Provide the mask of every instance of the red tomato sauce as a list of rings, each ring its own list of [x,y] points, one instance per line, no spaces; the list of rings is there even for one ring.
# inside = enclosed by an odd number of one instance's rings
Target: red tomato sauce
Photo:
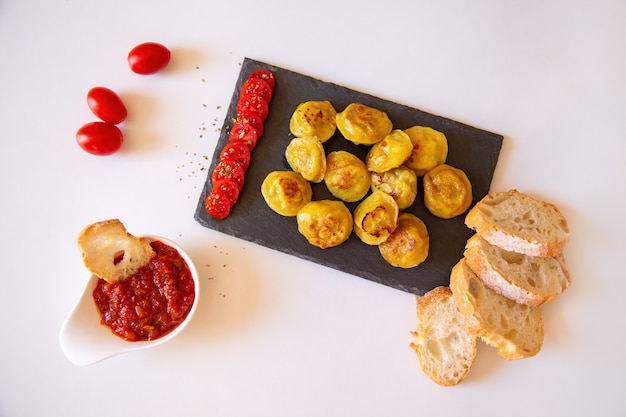
[[[121,283],[111,284],[100,278],[93,292],[93,297],[101,315],[101,323],[107,325],[117,335],[129,341],[141,341],[158,339],[175,329],[186,317],[190,310],[195,298],[195,287],[189,267],[177,250],[159,241],[152,241],[151,245],[156,254],[147,265],[129,279]]]

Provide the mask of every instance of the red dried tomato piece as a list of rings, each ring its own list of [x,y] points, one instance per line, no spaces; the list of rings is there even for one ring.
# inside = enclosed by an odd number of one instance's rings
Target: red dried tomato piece
[[[259,95],[266,100],[267,104],[271,102],[273,92],[271,87],[266,81],[261,78],[248,78],[244,83],[241,89],[240,93],[240,97],[251,95]]]
[[[238,114],[247,111],[251,112],[256,115],[260,117],[262,121],[265,121],[268,115],[269,111],[269,107],[268,103],[262,96],[254,94],[248,95],[240,96],[236,109]]]
[[[243,123],[235,123],[232,128],[230,133],[229,138],[231,142],[242,142],[247,146],[250,151],[254,149],[259,138],[258,132],[252,125]]]
[[[243,167],[237,162],[233,160],[229,160],[225,161],[221,161],[216,165],[212,174],[212,181],[214,184],[218,181],[224,179],[228,179],[235,183],[240,192],[243,186],[245,173]]]
[[[239,196],[239,189],[237,185],[232,181],[228,179],[222,179],[213,183],[213,187],[211,193],[220,195],[227,198],[229,202],[231,207],[235,204]]]
[[[253,71],[252,71],[248,78],[260,78],[267,82],[270,86],[272,90],[274,90],[276,85],[276,82],[274,74],[270,71],[266,69],[258,69]]]
[[[218,193],[211,192],[205,200],[205,208],[208,214],[217,219],[223,219],[227,217],[230,212],[231,206],[229,199],[225,196]]]
[[[251,155],[249,147],[242,141],[238,140],[236,141],[232,141],[226,144],[222,150],[220,156],[220,161],[227,160],[233,160],[239,163],[246,172],[251,160]]]

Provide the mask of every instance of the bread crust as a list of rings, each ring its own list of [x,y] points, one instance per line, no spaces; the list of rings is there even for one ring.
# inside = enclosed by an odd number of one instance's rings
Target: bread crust
[[[571,281],[570,273],[563,254],[552,257],[538,257],[510,252],[490,244],[479,235],[475,235],[468,240],[464,254],[467,264],[475,274],[479,276],[486,285],[498,293],[519,303],[534,306],[542,305],[558,297],[568,288]]]
[[[452,269],[450,281],[450,287],[459,310],[468,324],[470,332],[478,336],[484,341],[498,350],[498,354],[507,360],[528,358],[536,355],[540,351],[543,344],[544,332],[542,314],[540,307],[533,307],[517,303],[512,300],[497,293],[485,285],[482,281],[467,265],[464,257]]]
[[[417,298],[417,311],[418,325],[416,331],[412,333],[414,341],[410,344],[417,356],[423,371],[435,382],[443,386],[453,386],[461,382],[467,375],[474,361],[477,350],[477,337],[470,333],[467,324],[458,309],[452,293],[449,287],[441,286],[429,291],[422,297]]]
[[[466,215],[465,224],[483,237],[490,243],[504,249],[532,256],[556,256],[562,252],[569,239],[569,227],[567,221],[557,207],[553,204],[537,200],[517,190],[513,189],[505,192],[491,193],[479,201]],[[529,214],[534,218],[526,219],[523,216]]]
[[[147,239],[134,236],[127,232],[125,226],[117,219],[111,219],[90,224],[80,232],[77,241],[84,264],[91,273],[111,283],[123,282],[139,271],[141,267],[147,265],[155,253]]]

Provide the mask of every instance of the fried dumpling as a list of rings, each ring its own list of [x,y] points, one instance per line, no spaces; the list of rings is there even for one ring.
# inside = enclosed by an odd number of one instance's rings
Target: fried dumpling
[[[429,211],[434,215],[440,218],[447,219],[455,217],[465,212],[470,206],[472,202],[472,186],[465,172],[460,169],[450,166],[446,164],[442,164],[431,170],[423,177],[424,195],[424,202]]]
[[[403,165],[382,173],[372,173],[371,182],[371,187],[372,191],[382,191],[392,196],[398,205],[399,210],[403,210],[409,207],[413,204],[418,192],[417,185],[417,176],[414,171]]]
[[[352,232],[353,228],[353,219],[350,211],[343,202],[335,200],[320,200],[318,201],[312,201],[304,206],[297,214],[296,218],[299,232],[306,238],[309,243],[322,249],[338,246],[347,240]]]
[[[273,171],[268,174],[264,180],[261,187],[261,193],[269,207],[278,214],[285,216],[295,216],[301,208],[311,201],[312,197],[312,189],[310,183],[299,174],[292,171]]]
[[[381,141],[392,131],[392,123],[385,112],[359,103],[351,103],[342,112],[337,113],[336,120],[337,127],[346,139],[356,144],[372,145]]]
[[[411,213],[405,212],[399,214],[396,228],[386,241],[379,244],[379,250],[384,259],[390,264],[395,267],[406,268],[412,268],[419,265],[424,262],[428,255],[429,249],[429,235],[426,226],[423,221]]]
[[[448,144],[446,136],[443,133],[429,127],[418,126],[414,126],[404,130],[411,140],[413,147],[412,153],[404,164],[415,171],[418,176],[423,176],[430,170],[446,162],[448,151]]]
[[[290,130],[293,135],[297,137],[310,136],[315,136],[323,143],[332,137],[336,130],[336,111],[332,104],[328,101],[308,101],[299,104],[290,119]]]
[[[322,143],[316,136],[305,136],[292,139],[288,145],[285,152],[285,156],[290,167],[296,172],[302,175],[303,178],[314,183],[318,183],[322,181],[326,170],[326,157],[324,148]]]
[[[326,172],[324,176],[324,182],[328,189],[334,197],[346,202],[355,202],[361,200],[369,191],[371,183],[371,174],[368,170],[364,162],[352,153],[341,150],[328,153],[326,157]]]
[[[366,156],[366,165],[370,171],[381,173],[397,167],[403,164],[413,153],[413,145],[408,135],[401,130],[395,129],[381,141],[373,145]]]
[[[381,191],[376,191],[363,200],[356,208],[354,212],[354,230],[358,237],[365,243],[369,245],[378,245],[386,240],[396,228],[399,212],[397,204],[391,196]]]

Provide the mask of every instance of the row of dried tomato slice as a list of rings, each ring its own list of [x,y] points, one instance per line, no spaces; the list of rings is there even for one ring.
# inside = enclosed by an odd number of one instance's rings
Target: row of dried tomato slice
[[[243,187],[245,175],[251,160],[251,153],[264,131],[264,124],[269,112],[269,107],[276,84],[274,74],[266,69],[257,69],[251,72],[241,88],[236,108],[237,115],[229,134],[229,141],[221,151],[219,161],[211,175],[212,189],[205,201],[205,208],[208,214],[217,219],[223,219],[228,216],[232,207],[236,202]]]

